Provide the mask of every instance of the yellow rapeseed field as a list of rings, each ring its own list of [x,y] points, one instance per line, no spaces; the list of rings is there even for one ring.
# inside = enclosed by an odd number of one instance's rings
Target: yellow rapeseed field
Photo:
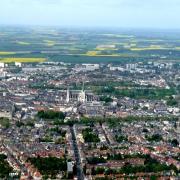
[[[2,58],[1,60],[0,58],[0,62],[10,63],[14,62],[29,63],[38,62],[42,62],[46,61],[46,58]]]
[[[52,46],[56,45],[56,42],[54,41],[48,40],[44,40],[46,46]]]
[[[17,53],[14,52],[4,52],[0,51],[0,55],[12,55]]]
[[[30,43],[29,42],[17,41],[16,43],[20,45],[30,45]]]
[[[90,56],[94,56],[99,55],[97,54],[101,52],[97,51],[89,51],[84,55]]]
[[[170,48],[163,47],[159,45],[151,45],[148,47],[142,47],[130,48],[131,51],[139,51],[152,50],[165,50]]]

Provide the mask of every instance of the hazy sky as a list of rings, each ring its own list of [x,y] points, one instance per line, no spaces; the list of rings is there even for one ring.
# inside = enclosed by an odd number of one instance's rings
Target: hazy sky
[[[87,26],[91,27],[95,26],[104,27],[118,27],[149,28],[180,28],[180,0],[0,0],[0,24],[39,25],[48,25],[69,26],[67,27],[76,26]]]

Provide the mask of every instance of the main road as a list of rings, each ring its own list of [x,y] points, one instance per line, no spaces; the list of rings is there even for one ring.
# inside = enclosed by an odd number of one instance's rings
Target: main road
[[[74,125],[72,126],[70,126],[70,130],[72,137],[72,141],[74,152],[76,162],[77,170],[77,174],[78,180],[85,180],[85,178],[81,162],[81,159],[79,150],[76,137],[75,129]]]

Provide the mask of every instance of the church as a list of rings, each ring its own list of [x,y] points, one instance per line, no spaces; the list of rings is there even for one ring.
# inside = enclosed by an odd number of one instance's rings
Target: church
[[[89,102],[97,101],[98,99],[98,97],[91,92],[93,91],[84,90],[84,88],[81,89],[83,90],[70,90],[68,87],[66,94],[66,101],[67,103],[72,102],[78,102],[82,103]]]

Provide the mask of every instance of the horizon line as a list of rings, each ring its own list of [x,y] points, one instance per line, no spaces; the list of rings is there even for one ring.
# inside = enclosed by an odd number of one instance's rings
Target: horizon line
[[[0,27],[23,27],[32,28],[36,27],[41,28],[50,28],[67,29],[90,29],[94,30],[95,29],[104,30],[108,29],[106,30],[152,30],[169,31],[180,31],[180,30],[179,26],[178,28],[173,28],[157,27],[126,27],[120,26],[122,27],[118,26],[84,26],[64,25],[60,26],[62,25],[46,25],[30,24],[0,24]]]

